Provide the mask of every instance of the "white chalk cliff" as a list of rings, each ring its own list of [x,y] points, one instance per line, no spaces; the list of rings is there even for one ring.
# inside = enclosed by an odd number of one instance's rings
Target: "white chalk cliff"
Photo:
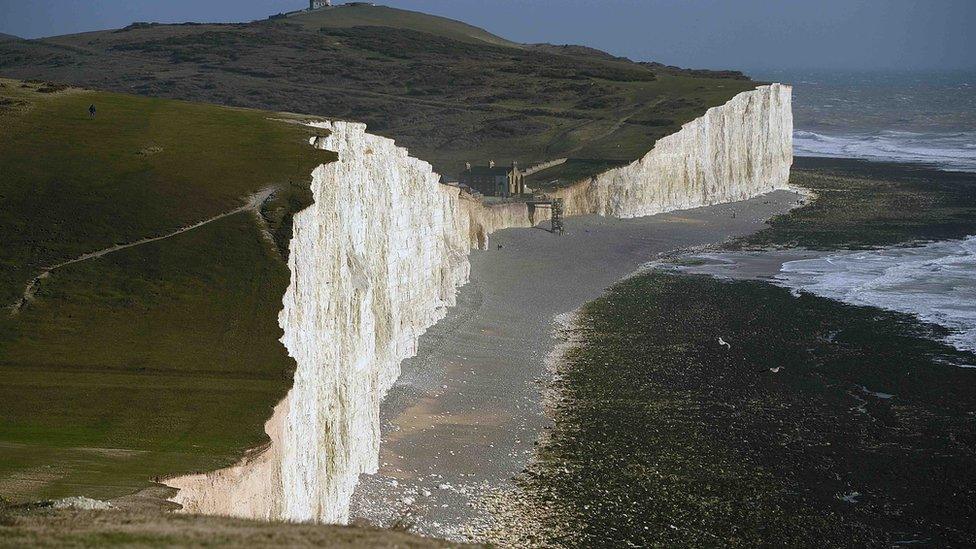
[[[180,490],[173,500],[190,512],[276,520],[346,522],[349,502],[360,473],[376,472],[380,440],[379,413],[381,400],[397,378],[402,360],[415,354],[419,337],[454,305],[457,288],[468,281],[470,247],[486,247],[489,233],[508,227],[527,227],[539,222],[522,203],[489,208],[454,187],[442,185],[428,163],[411,157],[391,140],[366,133],[365,125],[345,122],[317,123],[325,135],[312,141],[315,146],[337,152],[339,161],[318,167],[312,174],[313,205],[295,216],[289,263],[292,275],[279,318],[284,334],[282,341],[297,364],[294,385],[265,426],[271,442],[232,467],[213,472],[170,479],[165,483]],[[569,212],[632,217],[747,198],[786,186],[792,159],[792,122],[790,88],[776,84],[741,94],[661,140],[644,158],[560,191]]]
[[[739,94],[724,105],[711,108],[703,116],[684,125],[681,130],[658,140],[651,151],[631,164],[611,170],[551,194],[564,198],[568,214],[592,213],[623,218],[640,217],[664,212],[742,200],[786,186],[793,160],[793,123],[791,103],[792,87],[780,84],[774,84]]]

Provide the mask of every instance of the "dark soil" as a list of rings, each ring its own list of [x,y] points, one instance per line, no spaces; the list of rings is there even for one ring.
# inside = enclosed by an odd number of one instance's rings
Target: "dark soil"
[[[793,183],[816,192],[819,198],[808,205],[772,220],[769,228],[733,244],[732,248],[803,247],[814,249],[851,249],[868,248],[922,240],[958,239],[976,233],[976,173],[946,172],[924,166],[822,158],[797,158],[791,179]]]

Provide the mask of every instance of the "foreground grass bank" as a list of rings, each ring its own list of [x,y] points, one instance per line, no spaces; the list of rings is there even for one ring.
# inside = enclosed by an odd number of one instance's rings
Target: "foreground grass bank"
[[[78,90],[3,80],[0,97],[0,271],[0,496],[16,502],[81,494],[106,500],[150,486],[153,476],[216,468],[234,462],[246,449],[264,442],[263,423],[290,385],[293,364],[278,340],[277,314],[290,276],[274,237],[287,228],[288,210],[303,207],[295,189],[305,185],[314,166],[335,158],[308,146],[309,128],[284,122],[288,115]],[[277,191],[263,208],[257,205],[175,236],[59,268],[40,281],[35,295],[13,316],[6,307],[18,301],[31,279],[48,267],[111,246],[164,235],[242,207],[252,195],[270,187]]]
[[[193,547],[210,546],[251,548],[256,547],[320,547],[341,549],[380,548],[426,549],[456,547],[461,545],[420,537],[397,531],[322,525],[302,525],[260,522],[217,517],[165,514],[137,511],[84,511],[22,510],[14,509],[0,512],[0,548],[45,547]]]

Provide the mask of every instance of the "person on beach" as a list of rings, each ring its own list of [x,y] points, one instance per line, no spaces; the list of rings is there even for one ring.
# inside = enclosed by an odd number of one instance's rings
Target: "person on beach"
[[[96,108],[94,104],[91,104],[88,110],[89,110],[90,118],[94,118],[96,114]]]

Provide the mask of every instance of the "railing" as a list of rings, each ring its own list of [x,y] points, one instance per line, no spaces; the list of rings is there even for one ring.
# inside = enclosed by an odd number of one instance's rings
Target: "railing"
[[[539,172],[567,162],[569,158],[560,158],[550,161],[541,163],[531,167],[521,173],[526,177]]]

